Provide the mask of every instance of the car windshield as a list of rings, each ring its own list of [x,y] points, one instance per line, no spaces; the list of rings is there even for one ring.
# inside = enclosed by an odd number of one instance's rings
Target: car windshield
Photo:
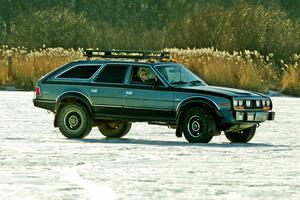
[[[172,85],[181,85],[185,84],[194,85],[207,85],[204,81],[187,69],[181,65],[177,64],[172,64],[168,65],[161,65],[156,67],[157,69],[164,78]]]

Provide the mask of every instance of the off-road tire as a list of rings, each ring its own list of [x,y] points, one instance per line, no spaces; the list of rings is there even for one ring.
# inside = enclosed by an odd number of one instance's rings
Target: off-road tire
[[[216,131],[214,118],[213,117],[209,111],[209,110],[199,107],[189,109],[185,115],[183,122],[183,130],[184,136],[189,143],[208,143],[213,137],[215,131]]]
[[[256,124],[255,126],[236,132],[225,132],[225,135],[227,139],[233,143],[246,143],[250,141],[254,136],[256,131]]]
[[[60,131],[65,137],[70,138],[83,138],[87,136],[90,132],[92,128],[92,120],[90,115],[85,107],[79,104],[68,104],[60,109],[58,113],[58,126]]]
[[[98,128],[101,133],[108,138],[120,138],[126,135],[129,131],[132,125],[132,123],[131,122],[117,121],[112,121],[109,120],[101,122]]]

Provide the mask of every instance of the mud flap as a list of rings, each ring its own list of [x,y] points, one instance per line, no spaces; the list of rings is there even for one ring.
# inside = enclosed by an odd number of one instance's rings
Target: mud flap
[[[182,123],[177,123],[176,133],[175,131],[176,137],[180,138],[178,137],[182,137],[183,131],[183,127]]]
[[[58,127],[58,115],[59,114],[55,113],[54,122],[54,127]]]

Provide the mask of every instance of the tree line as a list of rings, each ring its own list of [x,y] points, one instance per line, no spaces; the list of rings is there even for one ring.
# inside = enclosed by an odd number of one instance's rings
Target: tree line
[[[127,0],[0,0],[0,45],[7,45],[11,47],[23,46],[29,49],[36,49],[44,47],[85,48],[114,49],[160,49],[173,47],[182,48],[194,48],[213,47],[221,50],[232,51],[255,50],[264,54],[273,53],[276,58],[288,59],[292,55],[300,52],[300,0],[273,0],[269,1],[259,0]]]

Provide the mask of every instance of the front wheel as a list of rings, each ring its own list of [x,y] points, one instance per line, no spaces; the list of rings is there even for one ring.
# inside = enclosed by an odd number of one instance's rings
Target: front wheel
[[[64,106],[58,113],[58,126],[61,132],[65,137],[70,138],[83,138],[89,134],[92,128],[92,120],[86,108],[82,106],[79,104],[71,104]]]
[[[216,131],[214,119],[210,112],[207,109],[198,107],[196,108],[189,109],[185,116],[184,121],[184,127],[183,132],[185,137],[188,142],[193,143],[207,143],[212,139],[214,134]]]
[[[254,136],[256,131],[256,126],[252,126],[252,127],[236,132],[225,132],[225,135],[227,139],[233,143],[246,143],[250,141]]]
[[[120,138],[126,135],[129,131],[132,125],[132,123],[131,122],[127,122],[108,120],[110,121],[105,121],[101,122],[101,123],[98,127],[99,131],[105,136],[108,138]]]

